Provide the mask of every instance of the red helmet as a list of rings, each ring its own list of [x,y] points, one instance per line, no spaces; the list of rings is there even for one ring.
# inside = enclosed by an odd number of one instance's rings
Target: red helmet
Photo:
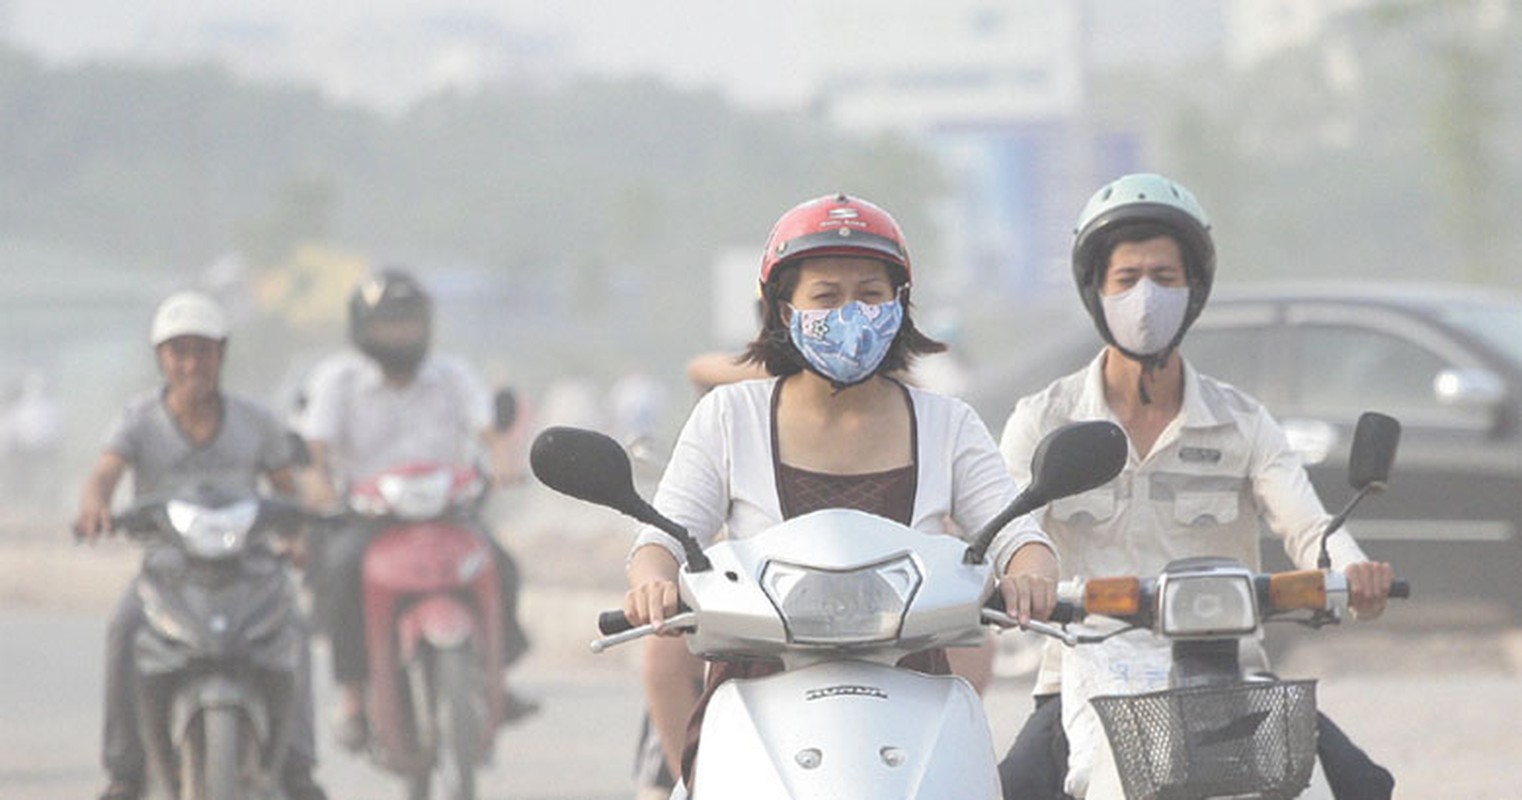
[[[875,258],[904,268],[906,281],[910,276],[910,260],[902,232],[893,217],[873,203],[841,193],[804,202],[784,213],[774,226],[768,239],[761,264],[760,281],[765,284],[777,266],[805,257],[839,255]]]

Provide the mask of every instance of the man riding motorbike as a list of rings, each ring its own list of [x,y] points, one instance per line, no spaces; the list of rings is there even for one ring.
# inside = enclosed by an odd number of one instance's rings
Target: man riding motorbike
[[[1187,188],[1159,175],[1132,174],[1099,189],[1080,214],[1071,262],[1079,295],[1106,345],[1089,366],[1018,402],[1003,431],[1000,449],[1015,480],[1026,480],[1032,453],[1043,435],[1071,421],[1102,419],[1119,423],[1130,441],[1130,457],[1121,475],[1104,487],[1050,504],[1039,517],[1059,549],[1063,578],[1158,573],[1169,561],[1190,556],[1228,556],[1257,569],[1260,517],[1300,568],[1316,568],[1321,531],[1330,517],[1309,483],[1300,460],[1267,410],[1240,390],[1198,373],[1178,352],[1186,330],[1203,309],[1214,279],[1215,251],[1207,215]],[[1061,645],[1049,641],[1035,689],[1036,707],[1000,767],[1006,798],[1063,798],[1069,746],[1063,727]],[[1338,798],[1388,798],[1394,781],[1322,716],[1320,756]],[[1348,576],[1355,615],[1368,620],[1382,613],[1394,574],[1389,564],[1371,562],[1345,530],[1329,539],[1332,566]]]
[[[461,360],[430,353],[433,302],[424,288],[409,272],[386,268],[360,281],[349,299],[349,337],[357,352],[344,352],[315,367],[307,389],[301,427],[310,453],[311,499],[315,509],[332,510],[342,505],[339,487],[397,465],[419,460],[463,464],[502,451],[494,446],[493,401],[483,381]],[[315,593],[333,653],[333,673],[342,690],[337,737],[345,747],[357,751],[368,738],[363,689],[368,672],[361,573],[369,532],[360,526],[336,534],[322,554],[322,569]],[[505,661],[509,665],[527,651],[528,642],[516,618],[517,569],[509,555],[482,526],[482,533],[494,553],[502,591]],[[510,720],[534,713],[534,702],[508,692],[505,716]]]
[[[122,477],[130,470],[137,497],[197,484],[254,492],[262,479],[279,495],[296,495],[290,439],[273,414],[249,400],[221,389],[220,380],[228,338],[226,314],[212,298],[196,292],[181,292],[164,299],[153,318],[150,338],[164,382],[162,388],[131,401],[112,429],[83,489],[74,531],[89,542],[111,533],[111,498]],[[103,760],[111,780],[101,800],[135,800],[145,788],[145,762],[132,687],[135,682],[131,644],[145,617],[135,586],[122,596],[107,632]],[[293,800],[322,800],[326,795],[310,776],[315,762],[310,675],[303,667],[297,698],[295,727],[282,778],[285,794]],[[155,556],[151,549],[145,556],[145,564]],[[303,664],[311,661],[303,646]]]

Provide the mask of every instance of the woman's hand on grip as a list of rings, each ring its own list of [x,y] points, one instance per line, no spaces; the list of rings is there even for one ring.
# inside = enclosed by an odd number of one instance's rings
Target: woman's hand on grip
[[[999,583],[1005,602],[1006,612],[1023,626],[1032,620],[1048,620],[1055,608],[1057,599],[1058,564],[1054,553],[1044,544],[1032,543],[1022,546],[1009,561]]]
[[[664,624],[665,620],[676,612],[679,595],[676,583],[668,580],[650,580],[630,589],[625,596],[623,607],[626,618],[634,625],[652,624],[657,632],[667,633]]]
[[[628,620],[634,625],[652,624],[657,632],[667,635],[676,635],[675,631],[665,631],[664,621],[676,612],[680,595],[675,580],[680,566],[669,552],[660,546],[648,545],[637,549],[630,560],[628,571],[629,590],[625,595],[623,610]]]

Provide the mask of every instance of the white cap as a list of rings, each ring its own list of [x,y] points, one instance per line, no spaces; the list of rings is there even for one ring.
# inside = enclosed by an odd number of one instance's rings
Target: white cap
[[[210,297],[199,292],[187,291],[174,294],[164,300],[158,308],[153,319],[151,330],[151,342],[155,347],[173,338],[189,335],[216,340],[227,339],[228,329],[226,316],[220,305]]]

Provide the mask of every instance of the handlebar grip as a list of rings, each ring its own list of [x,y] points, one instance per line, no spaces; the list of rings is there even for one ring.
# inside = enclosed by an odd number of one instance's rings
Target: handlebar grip
[[[630,630],[637,626],[629,622],[621,609],[600,612],[598,620],[598,629],[605,636],[610,636]],[[679,614],[691,611],[690,607],[684,602],[679,601],[675,612]]]
[[[1065,624],[1081,620],[1083,616],[1079,605],[1072,602],[1059,599],[1056,604],[1048,621],[1058,624]],[[985,604],[986,608],[1003,613],[1007,613],[1006,603],[1002,592],[995,591],[988,599]]]
[[[1079,621],[1084,618],[1079,604],[1064,600],[1058,600],[1050,618],[1051,623],[1064,624]]]
[[[1411,590],[1409,581],[1402,579],[1397,579],[1392,583],[1389,593],[1389,598],[1402,599],[1409,599]]]
[[[621,609],[600,612],[598,619],[598,629],[606,637],[632,629],[634,625],[627,619]]]

